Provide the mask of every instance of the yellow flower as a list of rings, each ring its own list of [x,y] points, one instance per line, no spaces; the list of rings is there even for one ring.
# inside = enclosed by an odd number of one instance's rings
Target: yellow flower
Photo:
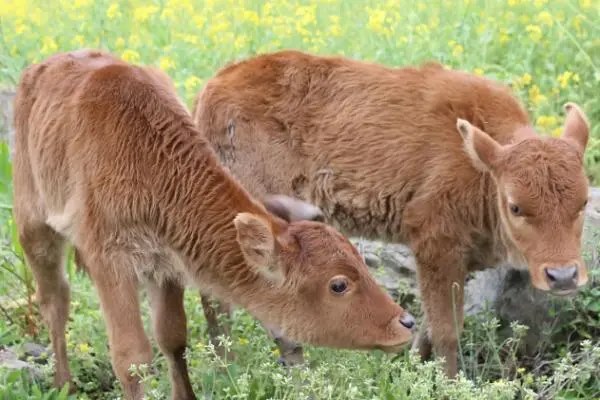
[[[329,31],[330,35],[337,37],[341,36],[341,32],[342,32],[340,24],[340,20],[339,16],[330,16],[330,23],[331,25]]]
[[[139,53],[135,51],[130,49],[126,49],[122,54],[121,56],[123,60],[127,62],[134,63],[139,62],[140,58],[140,57]]]
[[[239,339],[239,344],[242,345],[247,345],[249,342],[249,340],[245,338],[243,338],[243,337]]]
[[[502,44],[504,44],[510,41],[510,36],[507,30],[503,28],[500,31],[499,42]]]
[[[547,0],[534,0],[534,3],[535,7],[540,8],[546,4],[547,2]]]
[[[185,80],[184,85],[186,91],[191,92],[195,91],[198,87],[202,84],[203,80],[196,76],[192,75]]]
[[[485,72],[484,73],[484,69],[480,68],[476,67],[478,68],[474,68],[474,71],[473,69],[474,74],[479,76],[483,76]]]
[[[116,39],[115,43],[115,47],[118,48],[123,48],[125,45],[125,40],[121,37],[120,37]]]
[[[112,3],[107,10],[106,14],[108,19],[114,19],[120,16],[120,12],[118,3]]]
[[[244,10],[242,14],[242,16],[243,20],[247,21],[255,25],[259,24],[260,19],[258,15],[255,11],[249,10]]]
[[[429,33],[429,27],[425,24],[417,24],[415,28],[415,32],[418,34],[422,34],[424,35]]]
[[[537,18],[540,23],[551,27],[552,26],[554,21],[552,16],[549,12],[545,11],[543,11],[538,14]]]
[[[508,5],[512,7],[513,7],[519,4],[520,1],[518,0],[508,0]]]
[[[248,38],[247,36],[242,34],[237,36],[234,41],[234,47],[236,50],[240,50],[244,48],[245,48],[248,42]]]
[[[551,131],[551,136],[556,137],[560,137],[562,133],[562,128],[563,127],[559,126],[555,128]]]
[[[537,43],[541,40],[542,36],[542,32],[541,28],[537,25],[531,25],[531,24],[526,26],[526,30],[529,35],[530,39],[535,43]]]
[[[368,28],[372,31],[379,34],[387,35],[391,34],[390,29],[385,26],[386,15],[386,11],[378,8],[374,9],[367,7],[367,11],[369,18],[367,25]]]
[[[138,23],[142,23],[146,22],[149,18],[157,12],[158,12],[159,8],[156,6],[151,5],[149,6],[144,6],[134,9],[134,13],[133,17],[134,21]]]
[[[513,85],[518,88],[521,88],[530,85],[532,81],[532,77],[529,73],[525,73],[520,77],[516,78],[513,82]]]
[[[42,47],[40,51],[42,54],[47,55],[54,53],[58,50],[58,46],[56,42],[53,38],[47,36],[42,39]]]
[[[194,24],[197,28],[202,28],[206,22],[206,18],[202,15],[195,15],[192,19],[192,20]]]
[[[78,349],[80,353],[84,353],[85,354],[89,353],[90,349],[88,344],[86,343],[81,343],[78,345]]]
[[[15,24],[15,32],[18,36],[19,35],[23,33],[27,30],[28,30],[28,26],[27,25],[23,23],[23,21],[19,19]]]
[[[529,98],[529,99],[533,105],[537,106],[542,103],[546,100],[546,96],[542,95],[539,88],[537,85],[532,85],[528,92]]]
[[[558,124],[558,119],[554,116],[550,116],[542,115],[537,118],[536,123],[537,125],[545,130],[549,130],[553,128]]]
[[[565,72],[561,74],[557,77],[557,81],[558,81],[561,88],[564,89],[568,87],[569,83],[569,82],[573,76],[573,73],[570,71],[565,71]]]
[[[463,46],[459,44],[455,44],[452,49],[452,55],[455,57],[459,57],[463,54],[464,50]]]
[[[175,13],[173,9],[171,8],[164,8],[161,14],[161,19],[170,21],[175,19]]]
[[[73,39],[72,41],[75,46],[82,47],[84,46],[85,40],[83,36],[81,35],[76,35]]]
[[[164,56],[159,59],[159,68],[164,71],[167,71],[175,68],[175,62],[170,58],[166,56]]]
[[[584,9],[591,8],[592,4],[592,1],[590,0],[580,0],[579,3],[581,7],[582,8]]]

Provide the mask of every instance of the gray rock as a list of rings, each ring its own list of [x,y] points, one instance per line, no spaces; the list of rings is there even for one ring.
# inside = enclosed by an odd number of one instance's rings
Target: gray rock
[[[50,349],[39,344],[30,342],[26,342],[20,347],[20,351],[23,357],[20,357],[25,359],[32,358],[39,362],[45,362],[49,356],[52,352]]]
[[[25,370],[29,373],[30,377],[35,379],[39,379],[43,376],[43,372],[39,367],[35,365],[22,360],[19,360],[16,353],[9,349],[0,349],[0,368],[3,368],[17,370]]]

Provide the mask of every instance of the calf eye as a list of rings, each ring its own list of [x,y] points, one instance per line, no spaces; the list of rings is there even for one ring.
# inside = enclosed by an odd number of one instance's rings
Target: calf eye
[[[511,204],[510,203],[509,208],[511,212],[514,216],[520,216],[521,214],[521,210],[519,206],[515,204]]]
[[[347,278],[338,277],[340,278],[333,278],[330,282],[330,290],[335,294],[342,294],[346,292],[348,288],[348,283],[346,279]]]

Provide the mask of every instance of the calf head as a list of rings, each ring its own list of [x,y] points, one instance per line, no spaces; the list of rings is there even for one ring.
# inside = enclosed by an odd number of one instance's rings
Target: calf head
[[[580,251],[585,209],[588,197],[588,183],[583,166],[583,157],[589,134],[589,125],[583,111],[574,103],[566,103],[565,108],[567,114],[562,134],[559,138],[543,138],[534,134],[529,127],[523,127],[521,132],[515,132],[515,136],[524,139],[508,145],[501,145],[479,129],[462,120],[458,120],[457,127],[463,137],[466,151],[476,167],[489,172],[497,188],[498,211],[503,230],[522,260],[528,265],[533,285],[538,288],[560,294],[570,293],[587,282],[587,270]]]
[[[333,228],[323,223],[313,221],[322,218],[320,210],[312,205],[284,196],[279,196],[266,199],[265,206],[276,218],[271,222],[254,214],[240,213],[235,220],[239,243],[247,263],[269,284],[268,294],[261,301],[261,310],[255,308],[255,315],[270,326],[276,325],[285,336],[296,341],[330,347],[358,349],[381,349],[385,351],[397,351],[410,340],[415,322],[412,316],[395,303],[389,295],[380,288],[369,272],[362,258],[350,241]]]

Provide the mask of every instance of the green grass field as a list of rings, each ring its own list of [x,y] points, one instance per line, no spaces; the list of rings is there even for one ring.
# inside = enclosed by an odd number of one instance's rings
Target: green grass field
[[[239,1],[133,0],[122,2],[82,0],[28,1],[0,0],[0,88],[13,89],[23,68],[54,53],[83,47],[107,49],[132,62],[159,66],[173,78],[179,93],[189,105],[206,80],[227,63],[263,52],[292,47],[320,54],[337,54],[399,67],[436,59],[449,67],[495,78],[511,85],[528,109],[535,124],[544,135],[559,135],[563,119],[562,104],[571,100],[583,106],[593,127],[585,161],[592,184],[600,185],[600,1],[588,0],[491,1],[473,0],[427,2],[330,0],[318,1]],[[191,291],[186,296],[190,336],[189,362],[193,385],[200,399],[430,399],[434,398],[471,399],[600,398],[600,340],[600,288],[590,288],[571,301],[572,322],[550,333],[533,361],[521,358],[518,343],[523,327],[514,326],[512,338],[500,338],[496,321],[490,316],[469,320],[462,342],[464,375],[456,381],[446,381],[436,363],[421,363],[407,351],[394,358],[377,352],[337,351],[306,347],[311,368],[286,371],[277,366],[275,347],[255,321],[242,311],[236,313],[230,345],[239,357],[228,366],[215,356],[206,341],[205,324],[197,294]],[[30,275],[24,265],[11,214],[12,207],[10,165],[6,143],[0,149],[0,349],[30,341],[49,343],[36,306],[27,300],[34,290]],[[68,270],[72,283],[72,308],[68,334],[68,351],[79,394],[75,398],[113,399],[121,396],[108,360],[106,336],[97,300],[89,280],[69,266]],[[27,374],[0,368],[0,399],[53,399],[68,397],[50,388],[50,367],[45,363],[41,375],[32,379]],[[151,399],[164,399],[170,395],[165,361],[157,351],[154,363],[159,372],[141,371]],[[571,331],[569,342],[553,343],[554,332]],[[409,306],[418,315],[419,303]]]

